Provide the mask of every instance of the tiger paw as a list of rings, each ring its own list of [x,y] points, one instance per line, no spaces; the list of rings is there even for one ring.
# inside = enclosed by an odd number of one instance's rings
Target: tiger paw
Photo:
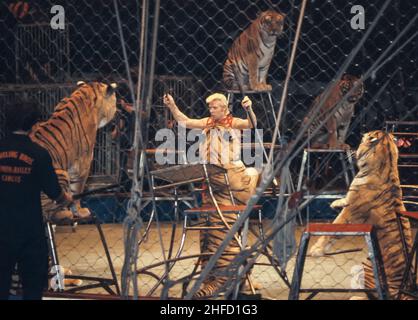
[[[228,90],[237,91],[241,91],[241,90],[245,92],[252,90],[248,84],[244,84],[240,85],[238,82],[234,82],[231,86],[226,86],[227,91]]]
[[[80,279],[64,279],[64,286],[73,287],[78,287],[82,285],[83,283],[84,282]]]
[[[90,216],[91,214],[90,210],[87,208],[78,207],[77,210],[77,217],[82,218],[86,218]]]
[[[351,150],[351,146],[345,143],[340,143],[336,145],[336,149],[349,150]]]
[[[78,287],[82,285],[83,283],[84,282],[80,279],[74,279],[64,278],[64,286]],[[72,273],[71,269],[63,267],[62,267],[64,274],[64,276],[71,276],[72,274]]]
[[[337,209],[345,207],[348,205],[346,199],[347,198],[343,198],[341,199],[340,199],[333,201],[330,205],[331,208],[333,209]]]
[[[352,296],[348,299],[351,300],[368,300],[367,297],[361,296]]]
[[[259,290],[263,289],[263,285],[260,283],[256,281],[252,280],[252,283],[251,281],[254,290]],[[245,281],[244,288],[243,286],[243,291],[250,291],[251,289],[251,287],[248,281],[249,280]]]
[[[272,86],[268,84],[264,83],[259,83],[255,85],[251,88],[255,91],[270,91],[272,90]]]
[[[315,244],[315,245],[312,246],[308,252],[308,256],[317,257],[321,257],[325,255],[325,248],[323,246]]]
[[[51,220],[56,222],[60,222],[68,220],[72,220],[74,217],[72,212],[70,211],[72,210],[61,210],[56,212],[51,216]]]
[[[329,149],[329,145],[328,144],[318,143],[313,143],[310,147],[310,149]]]

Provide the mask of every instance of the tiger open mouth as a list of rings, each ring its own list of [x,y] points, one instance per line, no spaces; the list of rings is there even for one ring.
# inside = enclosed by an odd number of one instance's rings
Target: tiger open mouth
[[[282,30],[283,32],[283,28],[279,28],[281,29],[272,30],[272,32],[270,32],[270,36],[281,36],[283,34]]]

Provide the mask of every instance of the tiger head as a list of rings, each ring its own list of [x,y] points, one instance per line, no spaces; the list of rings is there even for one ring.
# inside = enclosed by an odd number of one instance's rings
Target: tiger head
[[[275,11],[269,10],[268,11],[262,12],[258,18],[261,28],[264,31],[269,35],[267,36],[278,36],[282,34],[285,16],[284,14]]]
[[[116,95],[115,90],[117,87],[116,83],[107,84],[99,82],[86,83],[83,81],[79,81],[77,84],[80,90],[93,90],[96,97],[94,107],[97,112],[97,119],[98,127],[100,128],[104,126],[110,122],[113,118],[117,110],[116,105]]]
[[[384,167],[388,166],[392,166],[393,169],[397,168],[398,153],[398,149],[394,140],[394,136],[390,133],[378,130],[365,133],[357,150],[356,156],[357,158],[357,164],[360,170],[364,169],[371,172],[373,171],[382,172]]]
[[[350,93],[350,94],[347,98],[347,102],[354,103],[358,102],[363,95],[364,93],[364,86],[362,81],[358,78],[352,75],[347,74],[342,77],[340,82],[339,85],[340,91],[342,96],[346,95],[353,87],[355,87],[354,92]]]

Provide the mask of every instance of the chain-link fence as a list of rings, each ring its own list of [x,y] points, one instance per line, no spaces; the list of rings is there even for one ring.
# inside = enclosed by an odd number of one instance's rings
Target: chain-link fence
[[[418,104],[416,22],[418,11],[415,1],[391,0],[387,5],[377,1],[308,1],[302,19],[298,21],[303,1],[176,1],[48,1],[4,1],[2,5],[0,95],[1,105],[26,98],[39,103],[46,120],[61,99],[70,95],[79,80],[118,81],[118,112],[111,124],[98,130],[90,176],[84,191],[93,191],[81,200],[104,225],[103,229],[112,267],[100,244],[100,235],[93,222],[70,227],[57,226],[55,233],[60,263],[75,275],[111,278],[113,266],[119,283],[126,294],[179,297],[187,296],[200,273],[189,283],[188,276],[195,268],[200,250],[199,231],[183,232],[184,210],[200,203],[200,195],[187,186],[179,189],[179,213],[174,215],[175,201],[173,190],[155,193],[150,187],[149,171],[160,167],[155,162],[155,149],[162,143],[156,139],[157,130],[170,128],[176,137],[180,130],[162,99],[163,93],[170,93],[181,110],[192,119],[210,116],[205,100],[212,92],[227,94],[233,115],[245,118],[245,111],[239,106],[244,92],[252,99],[258,127],[263,129],[263,140],[269,152],[275,139],[275,117],[283,106],[273,162],[280,177],[280,161],[288,156],[280,152],[290,146],[292,154],[286,165],[289,175],[281,183],[288,182],[286,188],[269,184],[258,200],[262,207],[260,217],[256,212],[251,214],[249,244],[265,253],[256,259],[250,275],[263,298],[287,299],[294,266],[296,244],[291,245],[293,236],[298,242],[305,223],[335,219],[337,212],[329,208],[330,202],[344,195],[355,174],[355,160],[352,151],[359,145],[363,133],[379,129],[417,132],[413,124],[401,129],[398,123],[387,125],[387,121],[414,121]],[[277,37],[267,78],[272,90],[228,89],[223,81],[225,61],[234,42],[263,11],[272,10],[285,14],[283,30]],[[304,119],[313,108],[314,101],[345,73],[363,79],[364,93],[355,105],[345,141],[353,149],[334,152],[310,151],[300,144],[313,138],[307,134],[298,136],[304,129]],[[331,249],[336,255],[307,259],[302,286],[309,287],[351,288],[358,275],[353,273],[366,255],[364,243],[342,239]],[[298,198],[296,221],[285,232],[291,254],[288,263],[281,264],[272,252],[275,237],[268,231],[283,222],[282,201],[289,204],[289,194]],[[354,29],[351,21],[359,11],[351,11],[355,5],[363,6],[365,22],[364,28]],[[401,174],[401,184],[414,185],[415,170],[411,161]],[[65,11],[63,28],[53,28],[53,19],[59,11],[50,11],[55,4]],[[184,243],[180,257],[193,256],[170,265],[168,261]],[[416,138],[408,138],[411,145],[400,147],[401,153],[413,153]],[[322,293],[319,298],[346,298],[342,293]],[[91,287],[80,292],[104,292],[103,288]],[[292,49],[297,37],[298,41],[293,58]],[[260,241],[264,232],[269,241]],[[161,281],[169,268],[169,278]],[[0,121],[4,129],[4,118],[1,112]],[[268,244],[266,251],[260,250],[263,244]],[[177,140],[174,149],[181,148]],[[302,30],[297,32],[298,22]]]

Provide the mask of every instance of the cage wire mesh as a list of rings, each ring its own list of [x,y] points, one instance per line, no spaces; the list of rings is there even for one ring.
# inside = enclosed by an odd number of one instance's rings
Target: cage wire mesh
[[[118,97],[119,111],[112,123],[98,131],[91,171],[85,191],[119,184],[116,188],[99,191],[82,199],[82,204],[90,209],[103,224],[104,234],[119,284],[125,280],[129,284],[126,293],[153,297],[183,297],[194,286],[187,277],[195,267],[197,257],[178,261],[171,268],[167,281],[158,281],[166,271],[169,251],[176,253],[180,246],[185,209],[195,206],[197,200],[188,186],[180,189],[179,216],[173,214],[173,193],[151,193],[147,171],[159,168],[155,163],[153,150],[162,143],[155,139],[158,130],[170,127],[176,135],[179,129],[162,101],[163,93],[171,93],[180,109],[192,119],[209,116],[205,100],[213,92],[227,93],[222,82],[223,65],[233,42],[261,12],[271,9],[286,14],[284,29],[277,42],[266,82],[272,85],[270,106],[268,93],[250,93],[259,128],[263,129],[263,142],[268,143],[273,139],[274,126],[272,114],[279,109],[297,27],[302,1],[179,1],[175,0],[157,1],[3,1],[1,13],[2,32],[0,36],[2,67],[0,74],[0,100],[2,106],[23,97],[36,101],[42,109],[44,119],[49,117],[60,100],[69,96],[78,80],[115,81],[119,83]],[[417,5],[413,0],[392,0],[378,18],[383,3],[375,1],[307,1],[301,32],[288,85],[287,98],[280,125],[280,146],[291,144],[303,129],[303,121],[317,96],[333,83],[345,62],[350,62],[343,72],[359,77],[364,76],[364,95],[356,105],[346,141],[354,151],[359,144],[363,133],[388,127],[391,131],[416,132],[413,123],[405,128],[387,121],[414,121],[418,104],[416,23]],[[291,183],[297,190],[303,192],[296,228],[285,229],[298,241],[305,224],[312,221],[332,221],[338,213],[329,208],[330,202],[344,195],[353,177],[348,160],[350,153],[308,153],[302,172],[303,148],[295,149],[289,167]],[[55,234],[60,263],[76,275],[110,278],[111,270],[94,223],[75,226],[57,226]],[[357,238],[349,239],[345,237],[336,242],[332,250],[340,254],[307,259],[302,287],[329,288],[352,288],[359,285],[358,267],[367,254],[364,243]],[[250,275],[263,298],[287,299],[295,259],[292,255],[284,270],[275,270],[267,256],[259,255]],[[272,246],[274,237],[268,231],[273,224],[279,197],[270,189],[259,198],[262,209],[261,219],[255,214],[251,214],[249,245],[254,244],[253,253],[266,244]],[[134,177],[143,185],[138,213],[142,221],[132,242],[128,241],[126,222],[129,203],[138,199],[131,189]],[[198,230],[186,233],[181,256],[198,255],[200,251]],[[51,28],[51,6],[59,4],[65,9],[65,26],[63,30]],[[355,30],[351,28],[352,8],[355,4],[363,6],[365,11],[365,29]],[[401,184],[414,185],[416,166],[401,169]],[[234,91],[230,107],[235,116],[246,117],[240,105],[241,94]],[[133,171],[137,168],[140,150],[144,150],[148,169],[137,177]],[[345,298],[345,294],[328,292],[316,296],[325,299]],[[349,56],[372,26],[372,31],[354,57]],[[400,153],[413,153],[416,142],[412,137],[410,147],[400,147]],[[137,134],[142,136],[144,144],[138,150],[133,147]],[[133,96],[138,100],[142,124],[135,117],[135,103]],[[268,243],[260,240],[259,225],[265,227]],[[104,288],[90,288],[79,292],[104,293]],[[156,48],[153,52],[153,31],[157,31]],[[122,277],[123,263],[131,278]],[[147,102],[147,90],[151,91],[151,101]],[[4,129],[4,115],[2,111],[0,121]],[[134,259],[126,259],[132,252]]]

